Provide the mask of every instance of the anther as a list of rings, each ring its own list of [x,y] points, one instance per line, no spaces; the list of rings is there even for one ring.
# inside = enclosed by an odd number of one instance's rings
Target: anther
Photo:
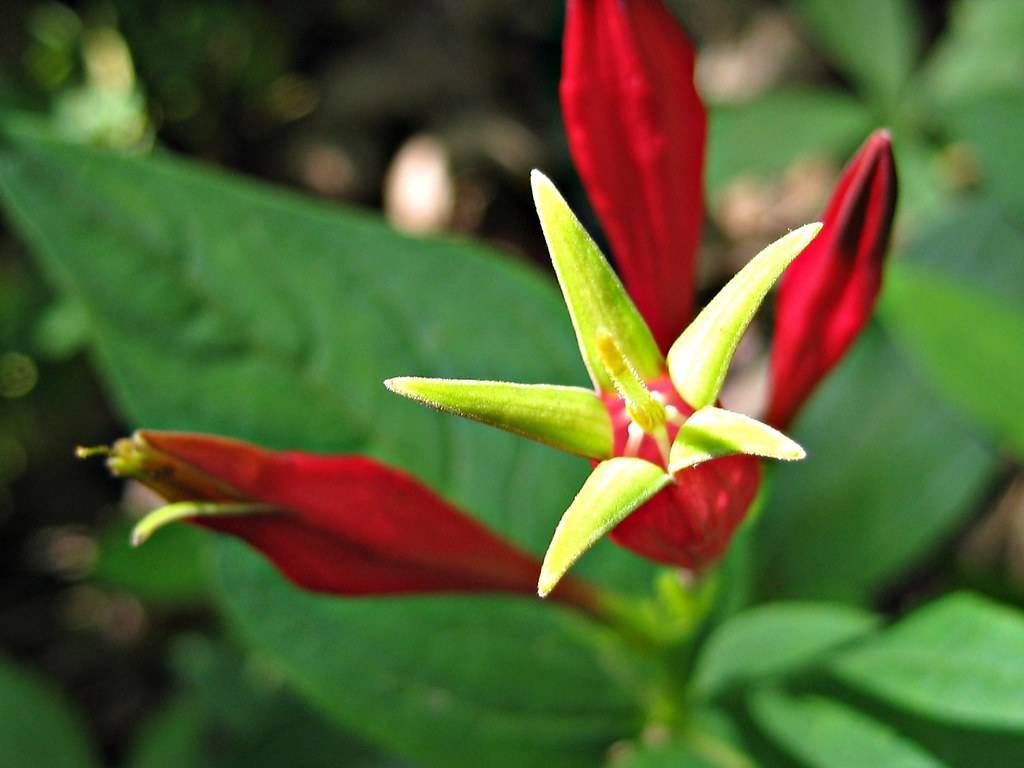
[[[623,353],[612,335],[602,327],[597,333],[596,344],[599,357],[618,395],[624,402],[630,418],[646,432],[653,435],[660,429],[664,429],[666,418],[665,406],[647,389],[646,384]]]

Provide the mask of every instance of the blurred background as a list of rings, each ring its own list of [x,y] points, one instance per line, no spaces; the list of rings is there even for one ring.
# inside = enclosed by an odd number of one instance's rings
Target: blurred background
[[[560,2],[343,0],[233,2],[130,0],[72,3],[5,0],[0,35],[0,109],[33,112],[70,140],[141,154],[162,148],[332,202],[379,209],[394,227],[414,234],[449,233],[488,241],[516,260],[547,262],[527,185],[529,169],[540,166],[556,180],[592,231],[599,231],[569,160],[557,102],[562,10]],[[342,742],[352,765],[386,765],[385,759],[322,721],[282,687],[274,669],[240,649],[212,606],[196,530],[168,529],[138,554],[126,545],[132,507],[146,504],[96,466],[73,461],[73,446],[106,442],[130,430],[113,409],[86,353],[81,310],[52,291],[13,232],[0,219],[0,652],[18,666],[0,687],[15,692],[28,675],[75,710],[106,762],[117,765],[328,765]],[[706,295],[778,232],[818,217],[844,161],[874,126],[892,127],[902,187],[894,251],[921,264],[938,263],[950,274],[1021,309],[1024,244],[1024,4],[1014,0],[929,0],[884,6],[903,11],[840,30],[830,25],[827,3],[756,0],[670,1],[699,47],[698,85],[711,109],[706,236],[699,283]],[[836,537],[835,518],[865,521],[924,493],[937,513],[915,546],[913,565],[882,569],[856,585],[859,600],[892,612],[942,589],[967,584],[1020,604],[1024,592],[1024,500],[1020,419],[974,401],[942,355],[926,349],[894,364],[924,390],[874,389],[887,403],[870,418],[897,431],[904,452],[851,468],[866,494],[798,520],[788,512],[804,489],[780,482],[766,550],[800,530],[809,551]],[[762,400],[768,322],[747,337],[725,399],[752,413]],[[848,598],[849,582],[838,576],[773,566],[767,555],[763,595],[801,593],[791,585],[810,583],[806,597]],[[923,460],[913,441],[912,409],[949,415],[953,427],[920,436],[935,455]],[[0,745],[17,700],[0,689]],[[882,550],[904,531],[881,528],[863,539]],[[889,330],[873,328],[865,345],[889,345]],[[975,446],[968,462],[951,446],[957,439]],[[852,403],[846,420],[866,418]],[[1023,338],[1005,347],[1019,357]]]

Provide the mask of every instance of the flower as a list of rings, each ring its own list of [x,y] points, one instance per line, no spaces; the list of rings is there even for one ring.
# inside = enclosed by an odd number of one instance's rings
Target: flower
[[[561,93],[571,152],[612,245],[629,294],[550,181],[536,172],[532,183],[540,219],[593,388],[404,377],[386,381],[390,389],[436,407],[506,429],[590,459],[595,467],[556,530],[543,564],[494,535],[410,476],[365,457],[278,453],[234,440],[206,435],[143,431],[103,449],[84,449],[81,454],[104,453],[114,474],[139,479],[170,502],[141,520],[133,538],[139,544],[164,524],[183,519],[241,538],[265,555],[294,583],[315,591],[351,595],[464,591],[531,592],[539,571],[539,592],[605,620],[622,613],[614,598],[564,574],[602,534],[654,561],[699,570],[720,558],[759,489],[761,456],[794,461],[804,455],[799,446],[780,432],[867,322],[877,294],[896,201],[895,173],[888,132],[873,133],[845,170],[824,215],[824,228],[803,226],[762,251],[691,322],[695,260],[701,227],[705,113],[693,83],[693,49],[660,0],[569,0]],[[772,363],[772,395],[766,423],[718,407],[718,394],[738,340],[770,287],[791,262],[780,291]]]
[[[873,132],[843,172],[825,213],[823,232],[790,267],[781,281],[777,306],[776,329],[772,352],[772,392],[766,420],[779,427],[787,426],[816,385],[845,353],[870,315],[881,286],[882,272],[895,210],[897,191],[896,173],[888,130]]]
[[[606,230],[629,294],[551,183],[535,171],[532,190],[550,253],[594,389],[406,377],[387,380],[389,389],[436,408],[481,421],[589,458],[596,467],[562,518],[544,560],[538,592],[547,594],[582,553],[605,533],[630,550],[658,562],[700,570],[718,560],[749,507],[759,486],[758,456],[792,460],[804,455],[797,445],[769,425],[717,407],[717,397],[738,340],[771,284],[796,259],[780,293],[768,423],[784,428],[819,381],[843,354],[868,318],[876,298],[896,201],[895,174],[888,132],[873,133],[845,171],[828,205],[821,237],[813,224],[792,232],[754,258],[690,324],[696,253],[701,228],[705,113],[693,83],[694,50],[659,0],[568,0],[561,97],[571,152],[594,206]]]
[[[138,479],[170,503],[145,516],[133,529],[133,544],[141,544],[161,526],[183,519],[243,539],[270,559],[290,581],[308,590],[345,595],[370,595],[480,591],[532,594],[540,566],[537,560],[496,536],[411,476],[366,457],[343,455],[324,456],[298,452],[274,452],[240,441],[208,435],[142,430],[108,448],[79,449],[79,455],[104,454],[114,475]],[[601,614],[603,609],[598,592],[580,581],[564,583],[555,598],[588,613]]]

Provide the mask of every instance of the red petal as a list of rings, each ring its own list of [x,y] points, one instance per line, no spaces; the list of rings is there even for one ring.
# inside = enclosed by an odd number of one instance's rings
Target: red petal
[[[826,210],[822,232],[788,268],[781,281],[777,305],[775,337],[772,354],[772,395],[767,421],[784,429],[820,380],[837,363],[869,318],[879,290],[897,197],[897,179],[889,132],[880,129],[871,135],[845,169]]]
[[[676,484],[667,488],[631,514],[613,530],[612,537],[619,544],[651,560],[699,571],[717,561],[724,553],[736,528],[744,518],[757,493],[760,480],[760,463],[750,456],[732,456],[713,460],[679,473],[676,478]]]
[[[610,535],[619,544],[645,557],[662,563],[699,570],[719,559],[724,552],[736,527],[743,519],[758,491],[760,476],[760,461],[750,456],[733,456],[710,461],[678,473],[675,485],[668,487],[622,521]],[[615,455],[626,455],[630,418],[619,398],[609,395],[603,398],[613,426]],[[648,385],[684,416],[692,415],[693,409],[680,398],[667,374]],[[636,456],[660,464],[661,458],[655,443],[648,435],[640,443]],[[669,424],[669,438],[674,439],[677,429]]]
[[[568,0],[560,99],[571,151],[592,202],[606,230],[627,288],[664,352],[689,321],[692,309],[694,272],[703,214],[702,181],[706,122],[704,109],[694,86],[694,50],[675,20],[659,0]]]
[[[278,506],[283,513],[198,519],[205,526],[241,537],[266,555],[289,579],[308,589],[350,595],[448,591],[499,591],[535,594],[539,563],[531,556],[506,543],[412,477],[363,456],[324,456],[293,452],[277,453],[231,439],[186,433],[139,432],[139,438],[191,474],[188,491],[195,491],[194,473],[200,473],[231,489],[231,497]],[[571,603],[592,605],[593,596],[583,584],[571,581],[558,597]]]

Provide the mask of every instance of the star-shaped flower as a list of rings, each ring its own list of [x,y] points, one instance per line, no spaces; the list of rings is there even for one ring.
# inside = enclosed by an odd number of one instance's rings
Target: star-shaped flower
[[[484,381],[400,377],[386,381],[388,389],[428,405],[498,427],[596,461],[596,467],[560,521],[547,552],[537,591],[546,596],[582,553],[644,503],[678,485],[678,479],[698,465],[718,457],[742,455],[792,460],[804,457],[803,449],[777,430],[749,417],[715,405],[736,346],[765,295],[787,266],[819,232],[821,224],[812,224],[793,231],[762,251],[733,278],[678,337],[664,358],[649,328],[605,258],[548,178],[536,170],[532,177],[534,199],[556,273],[594,389]],[[683,552],[670,561],[693,568],[705,565],[704,558]]]
[[[642,557],[699,570],[719,559],[756,496],[761,476],[757,455],[797,458],[797,447],[764,424],[717,408],[715,401],[738,338],[770,284],[812,237],[807,227],[790,234],[755,258],[680,336],[692,312],[694,274],[703,216],[703,169],[707,116],[694,83],[694,49],[661,0],[568,0],[560,94],[571,154],[606,234],[629,295],[549,182],[538,176],[533,184],[544,229],[594,389],[419,379],[391,380],[392,388],[431,405],[503,427],[594,460],[596,470],[564,516],[551,545],[541,583],[543,593],[602,532]],[[845,169],[825,210],[824,226],[783,277],[777,305],[767,422],[777,429],[785,428],[830,369],[841,359],[870,316],[880,286],[897,197],[896,173],[888,131],[873,132]]]

